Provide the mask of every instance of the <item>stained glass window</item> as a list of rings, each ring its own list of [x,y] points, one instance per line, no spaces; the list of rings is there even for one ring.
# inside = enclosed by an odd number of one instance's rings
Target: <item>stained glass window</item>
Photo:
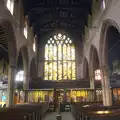
[[[76,78],[76,71],[75,54],[75,48],[73,44],[71,39],[65,35],[63,35],[59,33],[59,34],[53,36],[53,38],[51,38],[48,40],[46,45],[45,46],[45,55],[44,72],[44,79],[47,80],[67,80],[67,79],[71,80],[75,80]]]

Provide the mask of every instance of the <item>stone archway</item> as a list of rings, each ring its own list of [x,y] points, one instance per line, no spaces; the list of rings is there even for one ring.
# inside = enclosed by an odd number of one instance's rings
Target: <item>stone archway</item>
[[[29,69],[28,71],[29,67],[28,69],[29,63],[29,58],[28,49],[26,45],[25,45],[21,47],[19,51],[18,58],[18,63],[19,61],[19,57],[21,60],[20,59],[21,63],[19,63],[19,66],[23,68],[20,69],[24,71],[24,75],[23,86],[24,89],[28,89],[29,85],[27,84],[29,84],[28,79],[29,81]],[[20,54],[20,58],[19,56]]]
[[[110,89],[110,88],[109,73],[108,75],[109,71],[109,66],[108,62],[109,64],[108,60],[110,59],[108,59],[109,55],[108,54],[109,48],[109,44],[108,44],[111,38],[109,37],[110,35],[110,31],[111,33],[111,34],[115,31],[111,32],[111,30],[116,29],[114,30],[118,32],[117,33],[120,33],[120,30],[118,26],[115,22],[116,21],[110,20],[112,19],[108,19],[104,21],[101,29],[100,42],[100,48],[99,46],[100,50],[99,50],[100,52],[99,53],[101,57],[100,59],[100,63],[102,74],[102,81],[103,91],[104,105],[108,106],[112,105],[112,99]],[[116,34],[116,32],[114,33]]]
[[[100,47],[99,51],[101,51],[99,53],[101,57],[100,58],[100,64],[102,68],[106,68],[107,66],[105,65],[108,65],[108,57],[106,56],[108,56],[106,52],[107,48],[108,49],[106,45],[107,45],[107,43],[106,38],[109,27],[113,26],[114,27],[118,30],[119,34],[120,33],[120,29],[116,23],[114,23],[116,22],[110,19],[108,19],[104,21],[101,29],[100,40],[100,45],[99,49]]]
[[[23,86],[25,90],[29,88],[29,55],[27,45],[24,45],[22,48],[23,61],[24,69],[24,75],[25,79],[23,85]]]
[[[30,76],[31,80],[37,77],[37,66],[35,57],[31,60],[30,69]]]
[[[14,63],[14,66],[16,66],[17,52],[17,47],[15,37],[14,31],[12,26],[12,22],[11,24],[8,20],[2,19],[0,19],[0,25],[3,29],[5,34],[5,36],[8,41],[8,49],[9,53],[8,51],[9,61],[9,65],[13,66]]]
[[[19,90],[24,89],[25,90],[29,89],[29,69],[28,71],[29,67],[28,69],[29,61],[29,59],[28,50],[26,45],[25,45],[21,47],[18,54],[17,67],[17,72],[16,76],[17,74],[16,78],[18,79],[16,82],[17,87]],[[18,98],[19,98],[19,102],[26,102],[27,100],[27,92],[24,93],[23,91],[19,91],[18,94],[15,95],[19,96]],[[20,97],[20,96],[25,96],[23,97],[25,98]]]
[[[101,82],[99,81],[95,81],[95,71],[98,69],[100,69],[100,64],[97,50],[94,45],[91,45],[90,51],[89,62],[89,67],[90,81],[90,86],[93,90],[94,89],[98,87],[100,87]]]
[[[84,58],[83,71],[83,78],[87,80],[89,80],[89,67],[88,62],[86,58]]]
[[[12,22],[11,24],[8,20],[2,19],[0,19],[0,27],[2,28],[2,32],[5,40],[3,44],[0,45],[4,47],[7,46],[6,49],[8,52],[8,62],[9,66],[8,71],[8,84],[7,95],[8,93],[7,98],[7,106],[10,106],[14,104],[14,94],[15,84],[14,80],[15,82],[15,77],[16,63],[17,53],[17,49],[15,37],[14,31],[12,26]],[[1,43],[3,39],[0,39],[0,43]]]

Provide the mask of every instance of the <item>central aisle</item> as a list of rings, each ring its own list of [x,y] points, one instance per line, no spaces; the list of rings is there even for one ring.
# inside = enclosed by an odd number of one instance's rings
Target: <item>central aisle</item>
[[[63,112],[61,113],[62,117],[62,120],[75,120],[71,112]],[[55,112],[50,112],[52,113],[48,113],[43,119],[44,120],[56,120],[56,115],[59,113]]]

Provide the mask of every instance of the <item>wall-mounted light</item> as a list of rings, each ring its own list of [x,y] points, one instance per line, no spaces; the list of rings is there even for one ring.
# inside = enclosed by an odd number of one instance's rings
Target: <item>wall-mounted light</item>
[[[95,80],[101,80],[101,73],[100,69],[96,69],[98,70],[95,70]]]
[[[24,71],[19,71],[16,75],[16,76],[15,80],[21,82],[24,80]]]

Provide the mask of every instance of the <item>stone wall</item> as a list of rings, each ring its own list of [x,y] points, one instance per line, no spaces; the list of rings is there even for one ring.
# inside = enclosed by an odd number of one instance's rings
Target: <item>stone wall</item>
[[[1,0],[0,3],[0,21],[1,19],[4,20],[9,21],[11,24],[13,28],[15,37],[17,52],[17,56],[18,56],[20,49],[25,46],[27,47],[28,55],[29,58],[27,59],[29,60],[28,63],[29,67],[32,59],[34,59],[32,58],[36,56],[36,53],[34,52],[32,46],[33,48],[33,40],[34,38],[32,28],[31,29],[28,25],[28,38],[26,39],[23,33],[24,25],[26,19],[27,22],[27,17],[28,16],[24,17],[24,12],[23,7],[21,2],[23,1],[18,1],[18,3],[15,2],[14,5],[14,11],[13,15],[10,13],[6,6],[6,0]],[[10,31],[9,31],[10,33],[12,32]]]
[[[89,64],[90,66],[90,49],[93,44],[97,50],[99,59],[100,61],[101,66],[102,66],[101,59],[102,59],[101,57],[101,53],[100,49],[101,45],[100,44],[102,35],[101,37],[101,33],[103,32],[102,29],[103,28],[106,23],[107,25],[107,23],[112,25],[116,27],[117,27],[117,28],[119,32],[120,24],[120,18],[118,10],[119,12],[120,10],[120,0],[109,0],[107,1],[106,2],[106,6],[104,10],[102,9],[98,10],[94,10],[96,9],[93,10],[98,12],[94,15],[93,13],[93,17],[91,26],[88,30],[89,35],[88,35],[87,39],[83,40],[85,41],[84,44],[84,57],[87,58]],[[96,8],[97,9],[94,5],[93,8]]]

